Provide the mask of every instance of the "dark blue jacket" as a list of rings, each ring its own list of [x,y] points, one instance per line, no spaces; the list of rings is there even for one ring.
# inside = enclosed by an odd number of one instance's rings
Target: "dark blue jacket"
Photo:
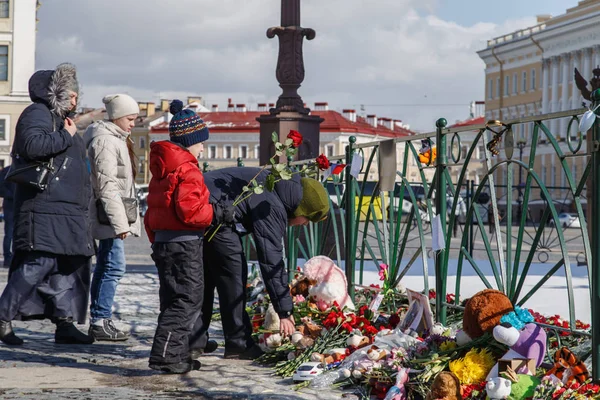
[[[8,201],[12,202],[13,201],[16,188],[14,183],[10,182],[5,179],[8,172],[10,168],[5,166],[0,172],[0,196],[4,201]]]
[[[302,198],[302,186],[298,175],[294,175],[292,180],[276,182],[274,192],[265,191],[260,194],[253,194],[236,207],[236,213],[238,220],[248,232],[252,234],[255,242],[259,265],[264,282],[275,310],[281,316],[285,316],[294,309],[288,285],[288,275],[284,263],[283,242],[288,224],[288,220],[296,209]],[[247,168],[233,167],[206,172],[203,177],[210,193],[211,203],[219,202],[224,205],[231,204],[242,191],[243,187],[259,172],[259,168]],[[267,172],[263,171],[256,181],[264,183]],[[205,246],[211,246],[209,241]]]
[[[64,127],[64,117],[68,114],[70,106],[68,92],[64,77],[56,77],[53,71],[37,71],[29,81],[29,90],[31,99],[34,103],[25,109],[17,122],[15,138],[12,150],[13,163],[17,166],[26,164],[30,160],[47,160],[54,158],[55,171],[51,176],[48,187],[42,192],[25,185],[17,185],[15,196],[15,224],[13,249],[25,251],[43,251],[63,255],[79,255],[90,256],[94,254],[93,241],[90,233],[88,221],[88,207],[91,195],[90,177],[86,163],[86,153],[82,138],[78,134],[72,137]]]

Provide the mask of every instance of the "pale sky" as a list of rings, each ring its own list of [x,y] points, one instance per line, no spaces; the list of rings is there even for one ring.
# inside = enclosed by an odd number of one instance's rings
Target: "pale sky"
[[[578,0],[330,0],[302,0],[302,25],[316,30],[317,38],[304,42],[306,77],[300,93],[310,108],[315,102],[327,101],[331,109],[356,108],[358,113],[370,114],[402,120],[416,130],[431,131],[437,118],[444,117],[451,122],[468,118],[470,100],[484,100],[484,65],[475,52],[484,48],[487,39],[533,25],[537,14],[562,14]],[[169,98],[201,95],[209,106],[217,102],[223,110],[229,97],[236,103],[245,103],[254,109],[259,102],[275,102],[281,91],[274,76],[279,39],[266,39],[266,29],[280,23],[280,0],[48,0],[43,2],[39,12],[36,68],[49,69],[67,60],[78,67],[82,90],[82,105],[100,107],[103,95],[125,91],[139,101],[158,101],[160,97]]]

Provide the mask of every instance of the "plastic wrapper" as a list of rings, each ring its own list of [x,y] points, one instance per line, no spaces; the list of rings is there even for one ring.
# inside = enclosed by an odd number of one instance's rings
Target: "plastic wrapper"
[[[404,333],[397,329],[395,329],[391,334],[383,336],[376,336],[373,344],[383,349],[389,350],[400,347],[407,349],[411,347],[416,345],[419,341],[413,337]]]

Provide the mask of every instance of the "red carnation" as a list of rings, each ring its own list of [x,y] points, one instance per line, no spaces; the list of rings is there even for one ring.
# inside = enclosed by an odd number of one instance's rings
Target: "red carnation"
[[[290,130],[289,134],[287,136],[288,139],[292,139],[293,143],[292,143],[291,147],[297,148],[301,145],[303,141],[303,137],[298,131],[294,130]]]
[[[320,170],[325,170],[329,169],[330,165],[330,162],[324,154],[321,154],[321,155],[317,157],[315,161],[317,165]]]

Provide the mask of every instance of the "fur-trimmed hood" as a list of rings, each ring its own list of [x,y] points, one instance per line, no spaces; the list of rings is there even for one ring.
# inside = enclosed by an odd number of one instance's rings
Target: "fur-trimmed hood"
[[[32,101],[45,104],[56,115],[62,119],[66,118],[73,108],[70,102],[70,91],[79,92],[75,66],[71,64],[65,63],[60,65],[54,70],[46,70],[38,71],[29,79],[29,93]]]

